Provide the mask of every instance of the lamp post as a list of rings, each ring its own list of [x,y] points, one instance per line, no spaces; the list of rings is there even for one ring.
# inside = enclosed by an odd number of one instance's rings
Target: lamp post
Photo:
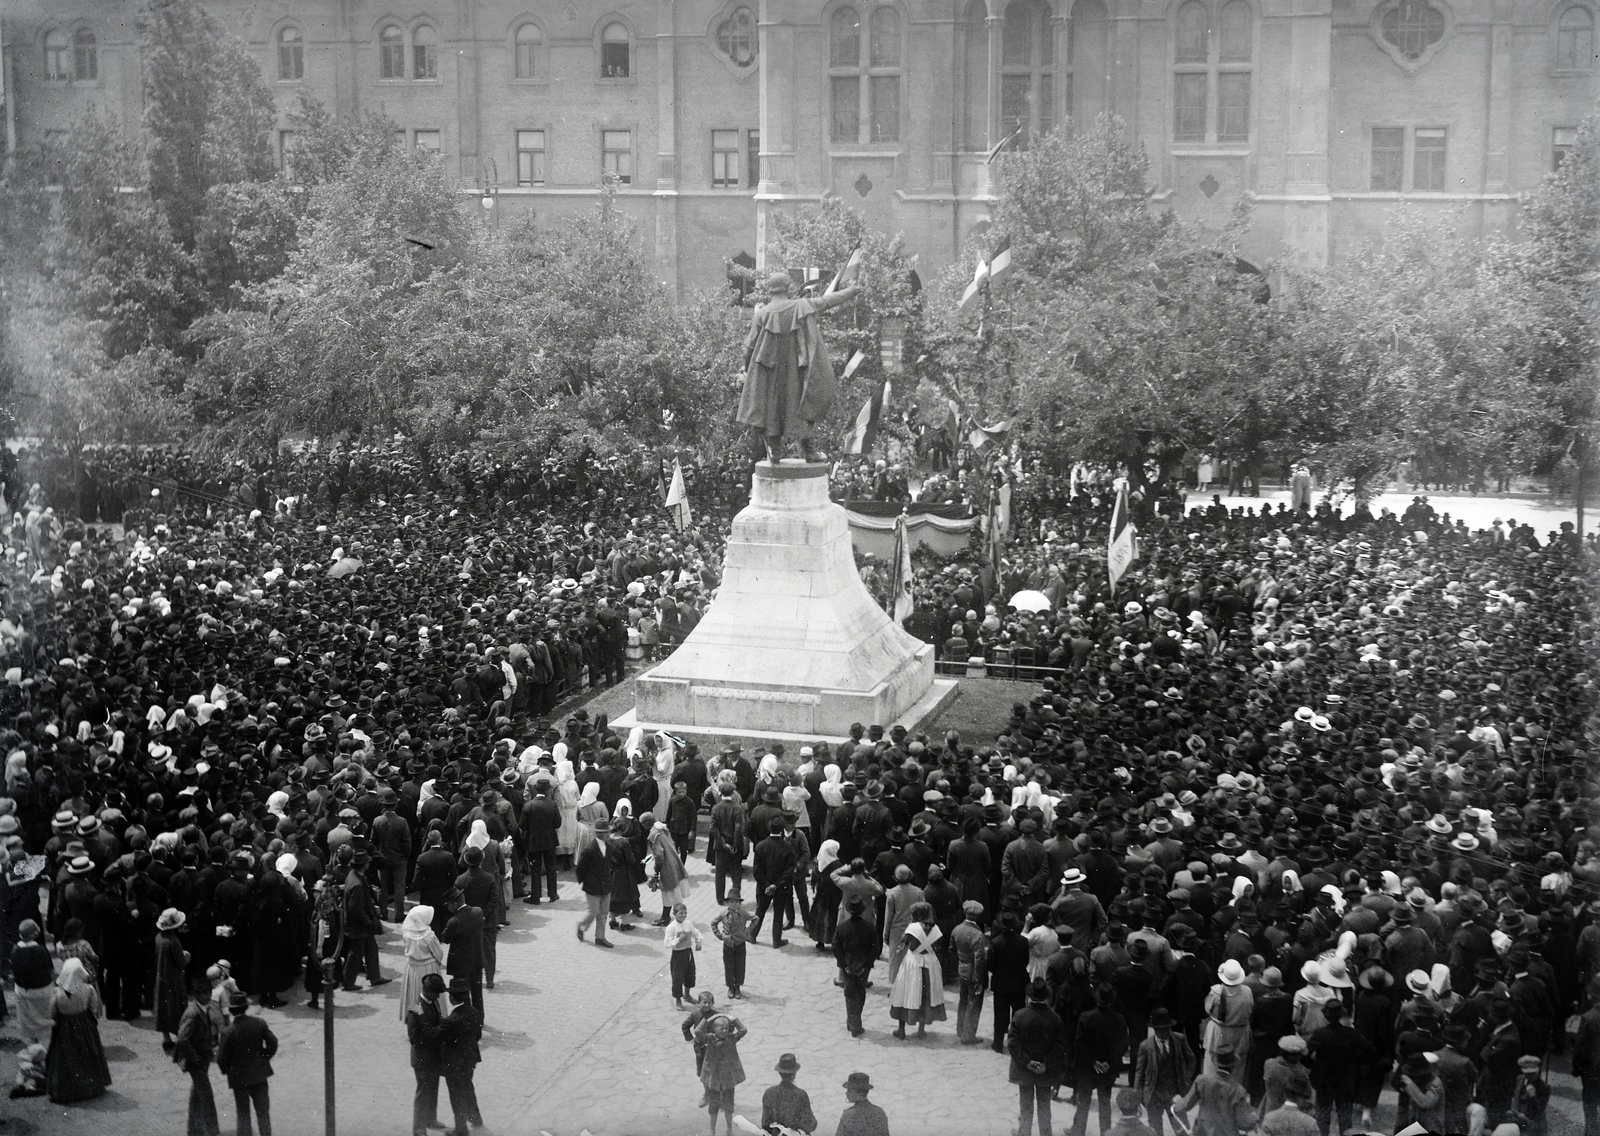
[[[491,157],[480,158],[479,169],[479,181],[481,204],[492,220],[492,225],[497,231],[500,211],[498,207],[499,187],[497,165]]]

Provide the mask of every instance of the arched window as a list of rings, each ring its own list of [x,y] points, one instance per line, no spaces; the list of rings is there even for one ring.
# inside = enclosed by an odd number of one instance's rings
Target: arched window
[[[619,22],[614,22],[603,28],[601,50],[601,74],[603,78],[628,78],[630,74],[630,38],[627,28]]]
[[[1040,0],[1012,0],[1005,12],[1002,41],[1001,116],[1001,137],[1015,136],[1015,147],[1024,149],[1036,138],[1048,132],[1054,124],[1055,88],[1053,30],[1050,23],[1050,8]]]
[[[748,7],[741,7],[734,10],[730,17],[718,25],[716,35],[718,47],[736,66],[745,67],[754,63],[758,49],[756,22],[753,12]]]
[[[67,35],[59,30],[46,33],[44,44],[45,77],[48,81],[65,82],[71,80],[71,48]]]
[[[514,76],[518,79],[533,79],[537,77],[538,68],[537,63],[538,53],[542,45],[542,33],[538,26],[531,23],[525,23],[517,27],[514,38]]]
[[[895,9],[886,6],[877,8],[872,14],[870,24],[870,62],[872,67],[898,66],[900,62],[900,42],[898,14]]]
[[[1383,38],[1408,59],[1418,59],[1430,47],[1444,37],[1445,21],[1443,13],[1423,0],[1401,0],[1397,6],[1385,13],[1380,24]]]
[[[832,14],[830,29],[830,64],[834,67],[857,67],[860,61],[860,17],[854,8],[841,7]]]
[[[428,80],[437,79],[438,51],[438,33],[432,26],[422,25],[417,27],[413,33],[413,43],[412,58],[413,65],[412,78],[416,80]]]
[[[1592,68],[1594,59],[1594,17],[1588,9],[1574,5],[1563,12],[1558,22],[1556,46],[1556,67],[1562,70],[1587,70]]]
[[[73,41],[74,53],[74,79],[80,82],[97,80],[98,76],[98,66],[97,43],[95,35],[86,29],[80,29],[75,33]]]
[[[281,29],[278,38],[278,78],[282,81],[301,80],[304,75],[304,51],[303,40],[299,29],[291,26]]]
[[[399,80],[405,78],[405,50],[403,30],[397,25],[390,24],[383,27],[379,34],[379,50],[380,78],[387,80]]]
[[[1245,0],[1229,0],[1217,11],[1198,0],[1189,0],[1177,11],[1174,29],[1174,141],[1201,143],[1240,143],[1249,141],[1253,51],[1253,12]]]

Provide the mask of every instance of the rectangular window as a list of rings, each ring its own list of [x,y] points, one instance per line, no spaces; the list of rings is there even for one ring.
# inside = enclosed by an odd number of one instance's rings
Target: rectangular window
[[[426,153],[437,154],[441,152],[441,133],[437,130],[415,130],[413,134],[413,145],[415,150]]]
[[[860,105],[860,80],[855,76],[831,78],[832,108],[830,131],[831,140],[837,142],[855,142],[859,141]]]
[[[380,78],[387,80],[400,80],[405,78],[404,45],[399,28],[389,28],[384,31],[379,47],[380,59]]]
[[[1402,188],[1404,153],[1404,129],[1397,127],[1376,128],[1372,128],[1371,166],[1370,189],[1375,192],[1400,192]]]
[[[760,178],[760,133],[756,130],[749,130],[747,134],[747,185],[751,188],[757,188]]]
[[[1446,132],[1444,128],[1418,128],[1415,132],[1412,187],[1414,192],[1443,192],[1447,189],[1446,174]]]
[[[1015,148],[1026,148],[1028,128],[1030,124],[1029,107],[1031,88],[1031,76],[1023,74],[1001,76],[1001,117],[1000,130],[1002,138],[1009,137],[1020,129],[1021,133],[1016,141]]]
[[[545,184],[545,132],[541,130],[516,131],[517,171],[517,185],[522,186],[537,186]]]
[[[1244,142],[1249,140],[1249,123],[1250,73],[1220,73],[1218,77],[1218,118],[1217,129],[1219,142]]]
[[[46,37],[45,56],[46,80],[56,82],[70,81],[71,75],[69,64],[69,45],[61,33],[52,33]]]
[[[871,142],[899,141],[899,80],[897,76],[878,76],[870,79],[872,105]]]
[[[413,48],[413,72],[412,79],[417,80],[431,80],[437,78],[437,51],[435,46],[431,44],[415,44]]]
[[[1207,91],[1207,76],[1203,73],[1180,73],[1175,76],[1174,137],[1175,141],[1205,141],[1205,135]]]
[[[1563,161],[1576,143],[1577,127],[1559,127],[1553,129],[1552,148],[1552,169],[1558,169]]]
[[[713,130],[712,135],[712,186],[720,188],[735,188],[739,186],[739,150],[737,130]]]
[[[628,42],[606,42],[602,44],[601,63],[602,78],[628,78],[630,73],[630,51]]]
[[[615,174],[621,184],[631,184],[632,176],[632,150],[631,131],[623,130],[604,130],[602,134],[602,172]]]

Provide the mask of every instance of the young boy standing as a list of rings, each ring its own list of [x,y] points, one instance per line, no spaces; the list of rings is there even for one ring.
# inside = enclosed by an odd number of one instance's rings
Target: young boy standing
[[[696,1036],[696,1031],[701,1022],[715,1014],[714,994],[708,990],[703,990],[698,997],[698,1003],[690,1012],[682,1023],[682,1030],[685,1041],[692,1041],[696,1064],[696,1078],[699,1079],[703,1066],[706,1048],[705,1043]],[[707,1099],[704,1089],[697,1107],[706,1107]]]
[[[723,944],[725,978],[730,997],[734,999],[743,999],[741,990],[745,975],[746,953],[750,915],[745,910],[739,897],[735,895],[727,898],[725,908],[711,924],[712,931]]]
[[[692,997],[696,979],[694,952],[702,949],[702,935],[688,919],[688,909],[684,903],[675,903],[672,908],[672,918],[665,928],[664,941],[669,953],[673,995],[677,1008],[682,1009],[682,999]]]

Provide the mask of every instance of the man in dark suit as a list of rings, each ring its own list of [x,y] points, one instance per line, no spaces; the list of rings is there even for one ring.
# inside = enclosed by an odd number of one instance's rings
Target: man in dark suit
[[[840,971],[840,983],[844,988],[848,1030],[854,1038],[865,1033],[861,1021],[869,975],[883,948],[876,927],[866,919],[869,906],[864,896],[851,894],[846,900],[847,917],[835,930],[833,948]]]
[[[1048,877],[1049,856],[1037,838],[1037,822],[1030,816],[1020,821],[1018,837],[1008,844],[1002,856],[1002,878],[1005,894],[1016,897],[1024,910],[1045,900],[1049,882]]]
[[[775,817],[771,822],[770,834],[765,836],[755,848],[754,867],[757,901],[753,923],[748,935],[752,942],[756,940],[769,907],[773,910],[773,947],[787,945],[781,934],[787,921],[793,918],[793,882],[797,864],[794,848],[784,835],[784,821]]]
[[[585,929],[594,924],[596,945],[608,949],[614,946],[604,937],[609,921],[609,906],[614,883],[615,864],[609,849],[610,823],[600,818],[592,825],[596,839],[585,844],[576,861],[575,871],[587,903],[587,912],[575,928],[578,939],[583,942]]]
[[[484,931],[486,920],[482,909],[465,903],[460,889],[453,889],[445,901],[450,914],[440,940],[450,946],[445,969],[452,979],[461,979],[468,984],[474,1005],[481,1010],[483,1005],[482,985],[484,970]]]
[[[549,900],[554,903],[557,899],[556,854],[561,817],[559,806],[550,799],[550,782],[540,779],[535,785],[535,795],[524,804],[521,816],[521,834],[530,874],[529,895],[523,899],[525,903],[536,906],[540,904],[539,885],[542,874]]]
[[[1313,1032],[1308,1040],[1308,1053],[1312,1061],[1310,1077],[1315,1096],[1315,1118],[1321,1131],[1327,1133],[1332,1116],[1336,1111],[1341,1132],[1349,1131],[1352,1127],[1353,1109],[1359,1088],[1359,1077],[1362,1067],[1377,1059],[1376,1051],[1363,1035],[1345,1022],[1343,1005],[1336,1000],[1327,1002],[1323,1012],[1327,1024]]]
[[[467,868],[456,878],[455,886],[461,893],[464,904],[482,910],[484,921],[482,942],[483,978],[486,987],[493,990],[497,956],[497,939],[502,908],[502,891],[500,881],[483,867],[483,848],[468,846],[463,853]],[[482,1008],[481,999],[477,1004]]]
[[[252,1101],[262,1136],[272,1136],[268,1079],[273,1075],[271,1060],[277,1050],[278,1040],[263,1019],[249,1016],[249,1001],[245,994],[237,992],[230,998],[231,1026],[224,1034],[216,1053],[217,1069],[226,1076],[235,1098],[237,1114],[237,1129],[239,1136],[251,1136],[252,1129],[250,1115]]]
[[[380,912],[372,889],[365,878],[370,862],[370,855],[357,852],[350,860],[345,857],[347,847],[340,850],[339,867],[346,872],[343,883],[343,907],[345,950],[343,989],[348,992],[358,991],[355,981],[358,971],[365,967],[370,987],[381,986],[393,980],[382,977],[376,937],[382,930]]]
[[[1005,911],[1000,914],[991,943],[988,960],[990,989],[993,994],[994,1029],[992,1047],[995,1052],[1003,1052],[1012,1013],[1023,1008],[1028,982],[1027,969],[1030,945],[1020,932],[1020,921],[1015,912]]]
[[[1019,1123],[1016,1136],[1028,1136],[1037,1113],[1039,1136],[1053,1136],[1051,1121],[1051,1101],[1053,1088],[1061,1081],[1068,1040],[1065,1025],[1050,1004],[1051,994],[1048,982],[1037,978],[1028,986],[1028,1004],[1012,1018],[1006,1036],[1010,1057],[1009,1081],[1019,1088]]]
[[[1166,1007],[1158,1007],[1150,1013],[1149,1024],[1154,1032],[1139,1044],[1132,1087],[1138,1092],[1154,1136],[1162,1136],[1164,1118],[1173,1099],[1187,1093],[1195,1075],[1195,1055],[1186,1038],[1173,1030],[1173,1017]]]
[[[1074,1136],[1084,1136],[1094,1097],[1098,1094],[1100,1131],[1108,1132],[1111,1126],[1111,1091],[1125,1064],[1128,1047],[1128,1032],[1125,1019],[1116,1011],[1116,993],[1109,984],[1102,983],[1095,990],[1096,1007],[1079,1016],[1072,1047],[1077,1079],[1076,1110],[1071,1130]]]
[[[449,1015],[441,1021],[439,1029],[439,1068],[445,1080],[453,1115],[455,1136],[468,1136],[469,1127],[483,1127],[483,1121],[476,1097],[473,1079],[476,1065],[482,1060],[479,1042],[482,1030],[482,1014],[470,999],[468,985],[461,978],[452,978],[449,991],[453,1005]]]
[[[432,907],[435,913],[432,928],[436,935],[440,934],[448,917],[445,901],[457,875],[455,859],[442,847],[442,833],[430,830],[426,837],[426,847],[417,859],[415,881],[419,894],[419,904]]]
[[[724,786],[718,802],[711,811],[711,822],[708,837],[708,858],[714,862],[714,883],[717,902],[720,907],[726,903],[725,893],[727,881],[731,877],[734,895],[739,895],[744,871],[743,860],[748,851],[747,820],[745,808],[736,795],[736,790]]]
[[[1600,1004],[1594,1004],[1581,1016],[1575,1040],[1572,1058],[1572,1072],[1580,1081],[1582,1093],[1582,1104],[1585,1123],[1584,1136],[1600,1136]]]
[[[439,1056],[441,1017],[438,997],[446,992],[445,980],[438,974],[427,974],[422,981],[422,991],[418,1006],[407,1013],[407,1031],[410,1048],[410,1059],[416,1081],[413,1110],[413,1136],[426,1136],[430,1128],[437,1126],[438,1083],[441,1073]]]

